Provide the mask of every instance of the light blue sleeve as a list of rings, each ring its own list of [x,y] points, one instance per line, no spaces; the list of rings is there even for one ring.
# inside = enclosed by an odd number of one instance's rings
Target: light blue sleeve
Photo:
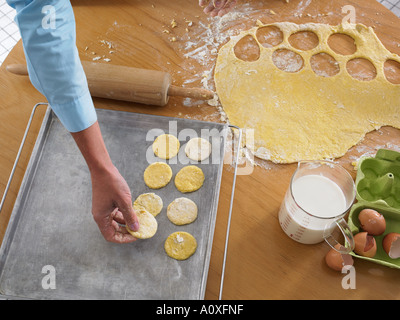
[[[68,131],[73,132],[82,131],[96,122],[97,117],[92,98],[89,91],[87,81],[76,46],[76,34],[74,14],[69,0],[7,0],[8,4],[17,10],[16,21],[20,30],[30,79],[35,88],[45,96],[54,112]]]

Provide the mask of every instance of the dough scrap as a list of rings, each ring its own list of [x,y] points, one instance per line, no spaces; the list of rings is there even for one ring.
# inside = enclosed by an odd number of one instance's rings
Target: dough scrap
[[[400,57],[386,49],[371,28],[360,24],[342,24],[335,26],[324,24],[308,23],[300,25],[288,22],[281,22],[264,25],[259,21],[258,26],[243,32],[233,38],[220,49],[215,68],[215,78],[216,90],[230,123],[246,130],[246,147],[258,157],[278,163],[290,163],[302,160],[318,160],[338,158],[363,139],[366,133],[387,125],[400,129],[400,89],[398,84],[391,83],[385,78],[384,63],[388,60],[400,61]],[[273,52],[281,49],[286,49],[301,55],[304,61],[304,67],[299,72],[286,72],[278,69],[272,61]],[[375,65],[376,77],[369,81],[361,81],[353,78],[347,71],[347,62],[356,58],[366,58]],[[310,65],[311,56],[325,52],[337,60],[340,71],[332,76],[322,76],[315,74]],[[259,60],[248,62],[235,57],[234,48],[240,39],[249,35],[254,38],[260,50]],[[327,41],[331,34],[342,33],[353,38],[357,48],[355,53],[347,55],[339,55],[330,48]],[[299,50],[291,46],[288,39],[291,34],[305,30],[313,32],[319,37],[319,43],[315,48],[308,50]],[[267,48],[262,46],[257,39],[256,30],[266,26],[276,26],[283,32],[283,43]],[[248,138],[247,129],[254,129],[254,140]]]
[[[177,225],[185,225],[191,223],[196,220],[198,212],[197,206],[195,202],[189,199],[184,197],[179,197],[181,198],[177,198],[168,205],[167,210],[167,216],[169,220],[173,223]]]
[[[199,167],[192,165],[184,167],[176,174],[175,179],[175,185],[178,190],[183,193],[193,192],[201,188],[205,179],[203,171]]]
[[[151,164],[145,169],[144,174],[144,179],[145,183],[149,188],[154,189],[159,189],[167,185],[170,181],[172,177],[172,171],[171,167],[167,164],[162,162],[156,162]]]
[[[197,242],[195,238],[189,233],[185,232],[175,232],[170,234],[164,243],[164,247],[166,252],[168,256],[177,260],[183,260],[187,259],[194,254],[197,248]]]
[[[197,137],[189,140],[185,147],[185,153],[188,158],[192,160],[198,161],[202,161],[206,159],[210,156],[212,147],[211,148],[211,143],[205,139]]]
[[[145,193],[140,195],[139,195],[134,202],[133,206],[135,211],[140,209],[143,208],[153,215],[153,216],[157,216],[161,211],[163,207],[163,203],[162,198],[154,193]]]
[[[178,139],[174,136],[170,134],[163,134],[159,136],[158,136],[153,143],[152,148],[155,155],[160,158],[165,159],[169,159],[174,157],[178,154],[180,147],[180,143]]]
[[[141,239],[146,239],[150,238],[154,236],[158,228],[158,224],[157,221],[153,215],[143,208],[139,208],[141,209],[135,210],[138,220],[139,224],[139,230],[137,231],[133,231],[131,230],[126,226],[127,231],[131,234],[136,238]]]

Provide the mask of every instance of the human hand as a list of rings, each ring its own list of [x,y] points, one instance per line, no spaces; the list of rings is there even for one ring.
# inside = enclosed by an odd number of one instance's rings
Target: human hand
[[[117,169],[113,166],[104,170],[91,172],[92,184],[92,211],[93,217],[99,228],[102,234],[107,241],[119,243],[128,243],[137,240],[120,224],[127,225],[132,231],[137,231],[139,227],[137,217],[133,209],[130,190],[126,182]]]
[[[127,225],[132,231],[137,231],[139,226],[137,217],[133,209],[130,190],[126,182],[112,162],[110,158],[103,140],[98,121],[83,131],[71,133],[75,141],[87,163],[91,176],[92,184],[92,211],[93,217],[105,239],[111,242],[122,243],[132,242],[136,240],[125,228],[119,224]]]
[[[237,1],[238,0],[199,0],[199,4],[203,9],[204,7],[204,13],[208,14],[212,17],[219,16],[221,17],[227,13],[232,10],[232,8],[236,5]]]

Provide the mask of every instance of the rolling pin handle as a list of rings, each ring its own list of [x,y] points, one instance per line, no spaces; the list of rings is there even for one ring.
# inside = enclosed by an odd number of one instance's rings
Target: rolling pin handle
[[[214,93],[211,91],[206,89],[200,88],[190,88],[180,87],[172,85],[170,85],[168,89],[168,96],[177,96],[190,98],[204,100],[209,100],[214,98]]]
[[[11,73],[18,75],[28,76],[28,71],[26,65],[20,64],[10,64],[12,65],[7,65],[6,70]]]

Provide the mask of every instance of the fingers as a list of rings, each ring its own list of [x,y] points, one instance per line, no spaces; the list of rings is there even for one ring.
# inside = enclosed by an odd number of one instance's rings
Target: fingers
[[[232,1],[228,1],[228,3],[218,12],[218,16],[221,17],[226,14],[230,12],[235,6],[237,4],[237,0],[230,0]]]
[[[111,232],[111,228],[112,228],[114,233],[112,234],[110,239],[109,241],[122,244],[124,243],[128,243],[138,240],[130,234],[126,229],[125,227],[121,226],[114,220],[111,223],[110,234]]]
[[[125,220],[122,214],[118,209],[117,207],[115,211],[114,220],[118,223],[124,225],[126,224]]]
[[[137,231],[139,228],[139,224],[138,219],[131,203],[130,198],[128,203],[126,200],[125,203],[121,204],[117,204],[119,211],[121,212],[126,225],[133,231]]]
[[[111,214],[98,216],[93,215],[98,226],[100,231],[105,239],[110,242],[119,243],[123,244],[124,243],[128,243],[138,240],[128,232],[125,227],[121,226],[117,223],[116,218],[119,214],[122,218],[122,213],[116,208]]]
[[[199,5],[200,7],[204,7],[208,4],[209,0],[199,0]]]
[[[203,11],[204,11],[204,13],[208,14],[213,17],[217,16],[222,16],[231,11],[234,6],[236,5],[237,1],[238,0],[214,0],[210,1],[200,0],[199,2],[200,6],[205,7]]]
[[[215,9],[220,9],[226,5],[229,1],[230,0],[213,0],[212,3],[213,1],[213,5]]]
[[[211,2],[213,1],[209,2],[207,6],[204,8],[203,12],[207,14],[211,13],[215,8],[213,2]]]

